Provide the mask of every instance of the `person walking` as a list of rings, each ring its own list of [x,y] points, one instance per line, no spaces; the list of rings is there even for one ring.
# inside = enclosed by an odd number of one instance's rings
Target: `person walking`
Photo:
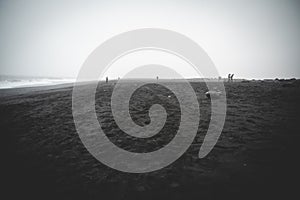
[[[230,77],[231,82],[233,82],[233,78],[234,74],[233,73]]]

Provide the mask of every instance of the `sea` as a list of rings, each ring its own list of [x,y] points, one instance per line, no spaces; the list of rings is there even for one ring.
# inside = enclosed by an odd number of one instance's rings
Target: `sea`
[[[0,76],[0,89],[20,88],[27,87],[47,86],[56,85],[60,84],[71,83],[75,82],[76,79],[74,78],[65,78],[45,77],[37,77],[21,76],[1,75]]]

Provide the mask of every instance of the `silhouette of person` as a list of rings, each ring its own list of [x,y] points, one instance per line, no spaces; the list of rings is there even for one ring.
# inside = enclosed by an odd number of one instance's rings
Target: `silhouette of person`
[[[158,82],[159,77],[157,76],[156,78]]]
[[[108,83],[108,77],[106,77],[106,83]]]
[[[234,75],[233,73],[230,77],[230,80],[233,81],[233,77]]]
[[[231,78],[231,74],[228,74],[228,82],[230,82]]]

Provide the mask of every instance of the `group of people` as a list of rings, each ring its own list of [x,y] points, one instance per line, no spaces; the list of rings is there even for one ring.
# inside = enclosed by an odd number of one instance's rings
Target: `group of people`
[[[228,74],[228,82],[233,82],[233,78],[234,74]]]

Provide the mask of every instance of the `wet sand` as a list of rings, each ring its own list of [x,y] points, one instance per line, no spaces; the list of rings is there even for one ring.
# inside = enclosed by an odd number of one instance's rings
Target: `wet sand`
[[[206,88],[204,83],[196,82],[191,83],[197,95],[200,105],[201,118],[197,135],[193,143],[185,154],[172,164],[161,170],[144,174],[132,174],[120,172],[110,168],[99,162],[86,150],[76,132],[72,114],[72,85],[66,85],[51,87],[46,87],[0,90],[0,101],[2,161],[3,172],[2,181],[5,185],[3,191],[12,199],[22,198],[43,199],[177,199],[289,199],[298,194],[299,177],[299,153],[300,129],[299,125],[300,104],[300,80],[294,81],[258,81],[225,83],[227,95],[227,114],[224,129],[218,142],[209,155],[202,159],[198,159],[198,152],[210,121],[210,100],[204,96]],[[166,99],[169,94],[161,88],[152,86],[145,88],[132,97],[131,106],[133,117],[136,123],[141,125],[147,123],[147,108],[149,104],[159,101],[164,102],[165,109],[170,111],[170,118],[162,133],[152,141],[134,141],[124,134],[120,136],[120,131],[114,121],[110,111],[110,96],[113,89],[114,83],[99,85],[96,97],[96,107],[98,119],[109,139],[117,145],[128,150],[142,152],[152,151],[162,146],[171,140],[178,124],[180,114],[176,98]],[[151,96],[152,101],[142,101],[148,98],[147,94]]]

